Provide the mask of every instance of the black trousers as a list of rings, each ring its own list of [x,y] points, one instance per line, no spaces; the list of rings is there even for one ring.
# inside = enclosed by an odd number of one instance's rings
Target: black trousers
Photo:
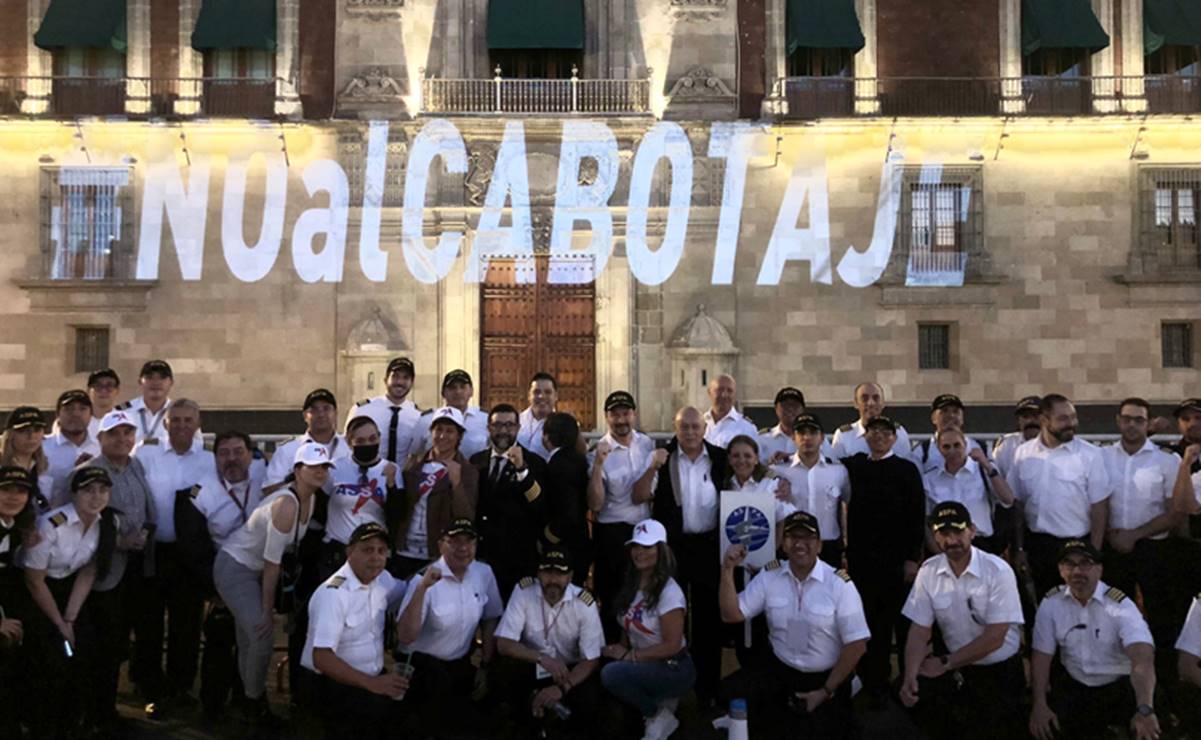
[[[721,622],[718,598],[718,587],[720,575],[719,542],[717,530],[705,533],[683,534],[676,544],[675,551],[678,567],[677,578],[688,600],[688,611],[686,629],[687,644],[693,657],[697,675],[695,689],[702,702],[716,699],[721,670],[721,652],[725,642],[724,636],[732,631]]]
[[[209,604],[203,625],[204,645],[200,669],[200,700],[204,713],[211,718],[220,716],[230,696],[242,696],[241,681],[237,668],[237,654],[236,627],[233,615],[218,599]]]
[[[909,712],[925,736],[931,740],[956,740],[967,737],[989,740],[1007,740],[1025,735],[1027,713],[1022,704],[1025,676],[1020,652],[998,664],[967,666],[933,679],[919,677],[919,701]]]
[[[1036,595],[1040,601],[1047,592],[1063,583],[1058,568],[1058,552],[1063,542],[1069,539],[1088,539],[1088,532],[1078,538],[1063,538],[1048,534],[1033,532],[1027,529],[1025,536],[1025,549],[1031,577],[1034,584]]]
[[[320,697],[319,708],[323,726],[324,737],[351,740],[359,740],[379,736],[384,729],[392,725],[399,715],[403,702],[359,688],[340,683],[325,676],[305,669],[308,681]]]
[[[834,539],[832,540],[823,540],[819,558],[824,562],[837,570],[842,568],[843,547],[840,539]]]
[[[866,651],[858,666],[858,673],[866,690],[883,691],[888,689],[891,677],[891,659],[894,637],[899,648],[897,653],[900,673],[904,671],[904,646],[907,638],[909,621],[900,614],[910,587],[904,580],[901,564],[891,565],[851,562],[850,571],[863,602],[865,617],[871,634]]]
[[[155,576],[144,579],[138,594],[134,627],[135,643],[131,672],[145,697],[150,701],[157,701],[170,695],[189,691],[195,679],[199,658],[199,645],[204,604],[202,586],[188,570],[175,543],[156,543],[154,551],[156,562]],[[165,632],[167,637],[167,668],[163,670],[163,645]],[[165,614],[167,618],[166,630],[163,623]]]
[[[416,737],[452,737],[458,732],[478,724],[478,715],[469,698],[472,691],[475,668],[469,660],[469,655],[455,661],[445,661],[423,653],[412,653],[412,662],[414,670],[409,689],[403,702],[415,713]]]
[[[87,601],[98,643],[94,660],[89,660],[92,672],[92,690],[86,713],[92,721],[102,723],[112,721],[116,716],[116,700],[121,664],[130,658],[130,635],[138,615],[137,606],[141,601],[147,579],[142,575],[143,559],[130,553],[124,574],[118,585],[107,591],[92,591]]]
[[[65,640],[55,625],[39,610],[24,627],[23,663],[26,674],[19,683],[5,683],[0,693],[19,695],[24,704],[24,714],[28,721],[32,738],[56,738],[73,736],[78,730],[85,703],[92,694],[92,664],[97,658],[98,644],[92,616],[90,596],[74,625],[76,646],[69,657],[64,646]],[[61,614],[65,611],[75,578],[74,574],[63,579],[46,578],[46,583]],[[24,684],[25,691],[16,690]],[[20,738],[20,732],[10,737]]]
[[[620,589],[629,558],[624,544],[632,537],[633,525],[626,523],[596,523],[593,527],[595,550],[595,560],[593,578],[596,595],[600,602],[602,623],[607,643],[613,643],[619,639],[621,632],[616,620],[617,609],[614,603],[616,595]]]
[[[783,663],[773,653],[767,662],[756,668],[739,670],[727,677],[721,684],[721,701],[726,705],[734,698],[747,699],[750,735],[754,738],[780,739],[791,738],[837,739],[851,737],[854,730],[854,719],[851,704],[851,680],[846,680],[833,697],[827,700],[811,713],[804,711],[803,704],[792,698],[796,692],[807,692],[821,689],[828,678],[829,671],[808,673],[799,671]]]
[[[1107,726],[1127,727],[1136,709],[1134,692],[1128,677],[1122,677],[1104,686],[1092,687],[1079,683],[1063,670],[1052,672],[1051,690],[1048,699],[1049,706],[1057,716],[1061,731],[1058,736],[1067,740],[1092,740],[1105,736]]]
[[[564,724],[576,733],[589,737],[596,727],[604,697],[604,691],[599,679],[600,671],[596,670],[583,682],[570,690],[562,700],[572,713],[568,721],[563,724],[549,709],[543,718],[536,718],[532,715],[531,706],[534,693],[554,683],[550,678],[537,679],[535,665],[499,655],[492,665],[489,678],[490,685],[498,687],[502,700],[509,705],[512,719],[521,729],[520,737],[538,737],[540,730]]]

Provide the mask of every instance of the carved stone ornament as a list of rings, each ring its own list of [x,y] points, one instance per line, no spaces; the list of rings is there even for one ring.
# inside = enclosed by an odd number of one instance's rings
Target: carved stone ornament
[[[735,94],[722,80],[705,67],[694,67],[676,81],[669,93],[669,99],[735,98]]]
[[[484,202],[491,177],[496,164],[496,152],[488,147],[478,147],[471,150],[468,156],[468,170],[464,183],[469,203],[475,206],[482,206]]]
[[[720,14],[727,9],[727,0],[671,0],[671,9],[676,16],[691,17]]]
[[[368,17],[393,16],[399,15],[404,6],[404,0],[346,0],[345,8],[349,15],[368,16]]]
[[[400,100],[403,95],[402,85],[384,69],[380,67],[373,67],[360,76],[353,77],[339,96],[342,99],[348,99],[352,101],[369,103],[374,102],[386,103]]]

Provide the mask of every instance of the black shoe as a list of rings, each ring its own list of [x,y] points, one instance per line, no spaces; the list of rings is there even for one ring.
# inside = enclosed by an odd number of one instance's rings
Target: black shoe
[[[144,712],[146,719],[154,721],[162,721],[166,712],[166,705],[162,702],[149,702],[144,707]]]

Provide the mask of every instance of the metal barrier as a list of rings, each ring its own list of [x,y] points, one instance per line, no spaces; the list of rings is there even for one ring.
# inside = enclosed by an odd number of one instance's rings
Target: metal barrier
[[[427,78],[422,80],[422,111],[429,113],[579,113],[599,115],[644,114],[649,112],[650,81],[646,79],[580,79],[576,67],[570,79],[530,79],[502,78],[499,68],[492,79],[455,79]]]

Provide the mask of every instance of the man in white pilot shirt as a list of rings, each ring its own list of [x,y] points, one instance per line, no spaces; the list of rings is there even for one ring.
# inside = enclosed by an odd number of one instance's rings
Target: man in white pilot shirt
[[[407,357],[395,357],[388,363],[385,376],[385,394],[360,401],[351,408],[346,420],[345,429],[356,416],[367,416],[373,420],[380,433],[380,450],[383,458],[403,468],[418,433],[421,413],[409,396],[414,383],[415,371],[412,361]]]
[[[712,379],[708,386],[708,393],[712,407],[705,412],[703,417],[706,425],[705,440],[711,444],[725,449],[733,438],[740,435],[746,435],[755,440],[758,433],[756,427],[736,409],[736,381],[731,375],[723,374]]]
[[[855,387],[853,394],[854,405],[859,414],[859,420],[838,428],[833,437],[832,444],[835,459],[843,459],[859,453],[870,454],[870,449],[865,436],[867,423],[883,414],[885,407],[884,390],[879,384],[872,382],[864,382]],[[899,457],[912,460],[913,454],[907,432],[903,426],[896,424],[896,437],[891,451]]]

